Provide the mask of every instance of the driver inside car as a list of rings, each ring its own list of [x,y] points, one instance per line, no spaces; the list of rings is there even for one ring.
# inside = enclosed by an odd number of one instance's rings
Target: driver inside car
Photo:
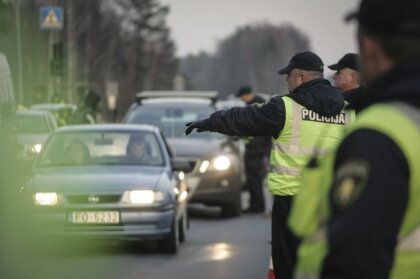
[[[150,149],[149,144],[143,135],[132,135],[127,145],[126,152],[125,163],[134,164],[142,164],[146,165],[150,163]]]

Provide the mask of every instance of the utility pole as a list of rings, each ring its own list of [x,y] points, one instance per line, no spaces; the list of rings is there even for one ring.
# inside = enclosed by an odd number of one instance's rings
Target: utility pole
[[[64,70],[64,60],[64,54],[63,45],[60,41],[58,31],[62,30],[64,23],[64,12],[62,6],[52,6],[52,0],[50,0],[51,5],[47,6],[40,7],[40,25],[41,29],[48,31],[49,64],[50,70],[48,86],[48,100],[52,100],[51,99],[54,93],[61,93],[62,89],[62,78]]]
[[[73,14],[73,1],[67,1],[67,18],[68,16],[67,25],[67,66],[68,66],[67,71],[67,95],[68,93],[67,100],[70,103],[74,102],[73,101],[74,79],[73,73],[74,65],[74,53],[75,49],[73,46],[74,42],[74,37]]]
[[[22,85],[23,87],[22,80],[22,55],[21,36],[20,15],[20,0],[15,0],[15,4],[16,24],[16,29],[17,49],[18,70],[18,92],[19,100],[20,104],[23,104],[24,98]]]

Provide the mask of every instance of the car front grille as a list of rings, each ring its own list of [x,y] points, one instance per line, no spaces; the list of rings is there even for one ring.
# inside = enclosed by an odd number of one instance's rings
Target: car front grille
[[[121,195],[118,195],[113,194],[109,195],[66,195],[66,200],[71,204],[99,204],[112,203],[116,203],[120,201]]]
[[[191,160],[191,158],[188,162],[190,166],[190,168],[193,172],[194,171],[198,162],[197,160]]]

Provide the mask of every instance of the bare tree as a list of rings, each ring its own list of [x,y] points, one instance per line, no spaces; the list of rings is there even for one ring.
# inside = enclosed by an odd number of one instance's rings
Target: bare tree
[[[273,94],[282,94],[286,93],[287,85],[283,79],[278,76],[277,71],[281,66],[287,63],[291,56],[297,52],[310,49],[308,38],[297,29],[289,25],[276,26],[268,24],[257,24],[243,27],[238,29],[235,33],[220,41],[215,55],[211,55],[204,53],[194,56],[190,55],[181,60],[181,71],[185,73],[189,81],[191,88],[198,89],[205,89],[218,90],[223,97],[236,92],[239,87],[245,84],[251,85],[255,91]]]
[[[24,65],[24,92],[28,103],[32,102],[31,94],[38,88],[46,88],[50,74],[51,44],[52,32],[39,30],[39,10],[41,6],[53,5],[62,6],[64,10],[65,28],[59,32],[53,34],[54,42],[62,42],[65,56],[70,55],[74,73],[75,87],[79,84],[87,85],[100,94],[104,94],[106,81],[115,80],[119,82],[120,96],[118,103],[118,111],[123,114],[134,98],[134,94],[144,89],[171,89],[173,79],[176,73],[178,61],[175,56],[175,46],[170,36],[170,31],[166,24],[166,18],[169,12],[168,7],[160,4],[158,0],[34,0],[20,0],[22,18]],[[0,0],[0,51],[6,52],[13,68],[16,63],[16,44],[15,19],[13,2],[4,3]],[[69,40],[72,47],[67,48]],[[70,74],[64,70],[63,75]],[[63,76],[63,83],[67,80]],[[44,93],[44,102],[46,97]]]

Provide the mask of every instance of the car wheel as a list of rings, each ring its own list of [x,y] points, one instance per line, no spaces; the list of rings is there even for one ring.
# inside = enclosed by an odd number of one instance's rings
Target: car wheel
[[[229,203],[222,205],[222,213],[221,211],[222,217],[229,218],[235,217],[239,216],[242,210],[241,203],[241,196],[240,191],[235,198],[234,200]]]
[[[179,241],[181,242],[185,242],[186,238],[186,234],[188,227],[188,218],[187,213],[186,211],[184,215],[179,221],[179,226],[178,224],[179,230]]]
[[[159,247],[161,252],[168,254],[176,254],[178,250],[179,242],[179,232],[178,223],[175,218],[175,216],[174,215],[174,220],[172,221],[171,230],[169,234],[163,239],[159,241]]]

